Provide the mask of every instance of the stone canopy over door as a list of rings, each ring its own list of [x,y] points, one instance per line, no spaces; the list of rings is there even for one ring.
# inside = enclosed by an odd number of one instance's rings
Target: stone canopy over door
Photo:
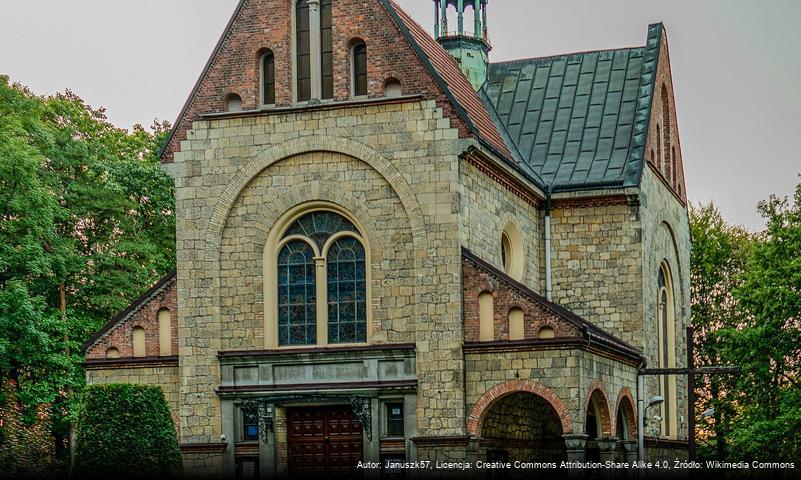
[[[356,478],[362,476],[355,466],[364,459],[364,448],[363,441],[364,431],[361,423],[354,414],[350,405],[328,406],[288,408],[287,413],[288,468],[290,477],[301,475],[324,476],[328,478]]]

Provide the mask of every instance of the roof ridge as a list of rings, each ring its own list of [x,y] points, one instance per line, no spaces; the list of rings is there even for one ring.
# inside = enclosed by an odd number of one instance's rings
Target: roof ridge
[[[565,53],[531,57],[526,57],[515,59],[499,61],[500,62],[490,62],[490,66],[498,65],[502,65],[528,62],[566,57],[596,53],[614,52],[628,50],[646,49],[646,45],[639,45],[637,46],[633,46],[612,48],[593,50],[588,50]]]

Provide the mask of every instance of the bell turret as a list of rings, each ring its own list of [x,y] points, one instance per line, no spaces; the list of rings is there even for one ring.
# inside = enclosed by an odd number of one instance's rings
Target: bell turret
[[[435,38],[449,54],[457,60],[464,74],[476,90],[479,90],[487,78],[488,56],[491,47],[489,43],[487,31],[487,15],[486,11],[488,0],[434,0],[435,10]],[[455,30],[449,30],[448,17],[448,11],[449,7],[455,7],[457,23]],[[472,32],[468,31],[471,25],[465,25],[465,13],[468,9],[472,10],[473,20]]]

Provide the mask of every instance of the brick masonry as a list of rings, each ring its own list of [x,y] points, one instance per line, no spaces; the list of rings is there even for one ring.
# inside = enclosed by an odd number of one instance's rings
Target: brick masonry
[[[276,107],[293,105],[292,10],[292,0],[247,0],[222,40],[219,51],[213,59],[205,76],[200,79],[195,95],[188,100],[185,114],[177,125],[176,133],[165,151],[164,161],[172,161],[174,153],[182,150],[180,142],[184,140],[193,123],[206,113],[225,111],[225,98],[233,92],[241,97],[243,110],[258,108],[260,100],[259,73],[261,54],[268,48],[275,55]],[[453,121],[462,138],[467,136],[467,130],[439,88],[379,1],[339,0],[332,3],[332,22],[334,65],[334,100],[347,100],[350,95],[350,48],[352,39],[364,40],[368,48],[368,97],[375,98],[383,96],[383,87],[386,80],[392,78],[400,81],[403,93],[421,94],[425,99],[435,100],[447,118]]]
[[[174,279],[152,298],[126,319],[115,326],[103,336],[87,351],[86,356],[87,360],[98,359],[105,359],[109,348],[117,348],[121,358],[133,357],[133,328],[142,327],[145,332],[145,357],[156,357],[163,354],[160,350],[159,311],[165,309],[170,312],[172,319],[171,325],[172,329],[171,339],[173,356],[178,352],[178,322],[177,317],[178,307],[176,283]]]
[[[536,339],[542,327],[551,327],[557,337],[578,337],[581,333],[579,328],[550,311],[525,293],[513,287],[507,280],[482,269],[468,259],[463,259],[463,309],[465,341],[480,341],[479,296],[486,291],[493,295],[494,317],[494,340],[509,340],[509,312],[514,309],[522,309],[524,316],[524,339]]]

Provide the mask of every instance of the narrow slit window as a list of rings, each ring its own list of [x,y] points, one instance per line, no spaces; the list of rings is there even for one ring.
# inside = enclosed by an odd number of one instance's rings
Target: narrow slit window
[[[321,44],[321,87],[321,99],[332,99],[334,87],[333,64],[333,49],[332,26],[332,4],[331,0],[322,0],[320,4],[320,20],[321,30],[320,34]]]
[[[296,44],[297,96],[297,100],[301,102],[310,100],[311,96],[311,61],[309,11],[308,0],[299,0],[296,7]]]
[[[275,58],[273,52],[266,52],[262,58],[262,77],[263,99],[263,105],[271,105],[275,104]]]
[[[367,46],[362,42],[356,44],[353,49],[353,68],[354,90],[354,96],[367,96]]]

